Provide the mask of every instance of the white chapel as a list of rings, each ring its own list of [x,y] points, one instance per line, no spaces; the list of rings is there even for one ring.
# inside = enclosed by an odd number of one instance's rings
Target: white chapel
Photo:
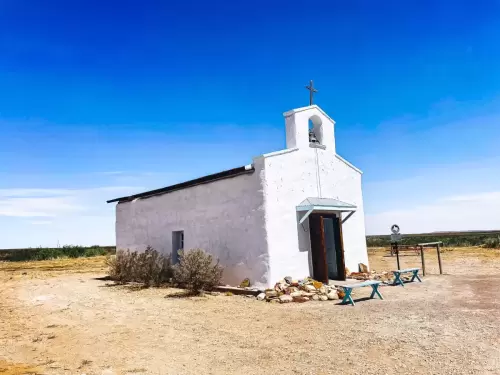
[[[286,149],[255,157],[251,164],[167,187],[108,201],[108,203],[116,202],[116,240],[117,250],[143,251],[148,245],[161,252],[172,254],[174,262],[178,260],[177,249],[202,248],[217,258],[224,267],[223,283],[237,285],[246,277],[256,286],[267,287],[286,276],[299,279],[309,276],[321,281],[345,280],[345,267],[357,272],[359,262],[368,265],[362,193],[362,172],[337,154],[335,143],[335,123],[319,106],[311,105],[284,113],[286,132]]]

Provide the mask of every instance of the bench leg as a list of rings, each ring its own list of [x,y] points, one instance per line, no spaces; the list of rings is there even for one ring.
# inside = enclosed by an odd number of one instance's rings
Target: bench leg
[[[374,298],[375,294],[382,300],[383,300],[383,298],[379,291],[378,290],[379,285],[378,284],[374,284],[373,286],[372,284],[372,288],[373,290],[371,294],[370,298]]]
[[[342,304],[346,304],[348,302],[353,306],[355,305],[353,300],[351,296],[352,288],[344,288],[345,295],[344,296],[343,301],[342,299]]]
[[[393,284],[394,285],[402,285],[400,286],[404,287],[404,283],[402,279],[401,278],[401,274],[398,272],[394,272],[395,280]]]
[[[414,271],[413,270],[413,275],[411,281],[412,283],[416,278],[419,282],[423,282],[422,281],[419,276],[418,274],[418,270]]]

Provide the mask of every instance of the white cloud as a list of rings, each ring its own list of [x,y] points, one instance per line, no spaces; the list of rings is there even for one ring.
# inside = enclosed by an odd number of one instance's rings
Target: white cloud
[[[367,234],[389,234],[391,225],[396,223],[400,226],[403,233],[412,233],[457,230],[489,230],[500,229],[500,191],[447,196],[433,202],[418,205],[400,210],[390,210],[366,215]]]
[[[484,193],[480,193],[464,195],[459,195],[447,197],[443,198],[444,201],[461,202],[492,202],[500,200],[500,192],[486,192]]]
[[[96,174],[105,175],[111,175],[109,176],[117,175],[121,175],[127,173],[123,171],[105,171],[103,172],[99,172]]]
[[[31,221],[30,223],[33,225],[48,225],[52,224],[52,221],[44,220],[39,220],[35,221]]]
[[[0,237],[0,248],[11,248],[49,246],[54,246],[58,244],[91,245],[97,244],[110,245],[114,244],[114,205],[107,204],[106,200],[134,193],[143,189],[143,187],[125,186],[105,186],[80,189],[50,188],[12,188],[0,189],[0,226],[5,234]]]
[[[105,200],[109,198],[111,193],[116,194],[128,194],[128,192],[137,190],[137,187],[115,186],[102,187],[83,189],[64,189],[50,188],[46,189],[38,188],[0,189],[0,216],[17,217],[57,217],[74,214],[81,214],[86,212],[99,211],[105,207]]]
[[[23,217],[54,217],[61,214],[84,210],[85,208],[77,203],[74,197],[62,196],[60,197],[46,197],[24,198],[6,198],[0,200],[0,216]]]

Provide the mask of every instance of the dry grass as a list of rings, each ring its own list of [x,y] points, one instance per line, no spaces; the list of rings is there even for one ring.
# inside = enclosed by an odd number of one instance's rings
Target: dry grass
[[[38,367],[34,367],[29,365],[21,364],[10,363],[2,360],[0,360],[0,375],[15,375],[38,374],[42,374],[42,371]]]
[[[107,272],[106,260],[107,256],[95,256],[97,257],[81,258],[67,258],[50,260],[18,262],[10,262],[4,261],[0,262],[0,278],[10,278],[22,276],[27,276],[30,278],[57,276],[68,272],[75,273]]]
[[[500,258],[499,251],[479,248],[444,249],[442,256],[446,275],[438,276],[435,251],[427,250],[426,261],[429,275],[420,283],[408,284],[405,288],[385,286],[380,288],[385,300],[360,300],[370,294],[367,289],[355,293],[356,307],[339,306],[336,301],[281,305],[266,303],[239,296],[217,296],[173,298],[181,290],[153,288],[133,290],[125,286],[106,287],[106,283],[95,278],[106,274],[105,257],[17,263],[0,263],[0,279],[4,279],[0,292],[0,357],[10,362],[0,362],[0,375],[43,374],[63,375],[112,373],[116,375],[145,374],[177,375],[182,374],[322,374],[459,374],[500,374],[500,330],[498,323],[500,316]],[[370,268],[378,270],[395,269],[396,260],[381,249],[370,249]],[[402,266],[418,265],[420,257],[412,254],[401,256]]]

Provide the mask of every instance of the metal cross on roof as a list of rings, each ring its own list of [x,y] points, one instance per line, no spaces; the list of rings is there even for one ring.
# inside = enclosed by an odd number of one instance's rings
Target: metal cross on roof
[[[309,103],[310,101],[309,105],[312,105],[313,103],[313,97],[314,93],[318,92],[318,90],[313,87],[313,82],[314,81],[310,80],[310,84],[307,86],[304,87],[308,90],[309,90],[310,96]]]

